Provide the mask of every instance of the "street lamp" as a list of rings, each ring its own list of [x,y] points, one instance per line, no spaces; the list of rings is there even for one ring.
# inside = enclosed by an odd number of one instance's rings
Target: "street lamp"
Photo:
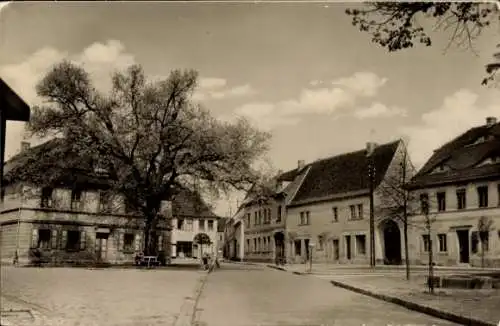
[[[313,249],[315,245],[313,242],[310,242],[309,245],[309,273],[312,273],[312,267]]]

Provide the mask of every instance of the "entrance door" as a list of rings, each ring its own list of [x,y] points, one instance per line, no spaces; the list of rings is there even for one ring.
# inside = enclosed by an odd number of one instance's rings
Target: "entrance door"
[[[107,252],[107,242],[109,234],[107,233],[96,233],[96,247],[95,245],[96,252],[96,256],[97,260],[101,262],[106,260]]]
[[[334,239],[333,242],[333,257],[334,261],[338,261],[340,257],[339,248],[339,241],[338,239]]]
[[[469,230],[456,230],[457,234],[459,246],[459,262],[462,263],[469,263],[470,259],[469,252],[470,251],[469,244]]]
[[[346,249],[346,256],[347,260],[350,260],[351,258],[351,237],[352,236],[348,235],[346,237],[345,235]]]

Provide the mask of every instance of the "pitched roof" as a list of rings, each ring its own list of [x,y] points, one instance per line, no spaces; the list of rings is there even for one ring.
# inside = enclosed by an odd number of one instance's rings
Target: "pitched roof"
[[[366,154],[366,149],[339,155],[316,161],[307,165],[308,170],[300,187],[290,205],[298,205],[313,202],[321,199],[343,194],[351,194],[355,195],[369,188],[368,166],[369,160]],[[385,175],[387,169],[393,158],[400,143],[400,140],[384,144],[377,146],[372,154],[376,171],[375,178],[375,187],[380,183]]]
[[[433,185],[437,185],[441,183],[449,183],[465,181],[476,179],[500,176],[500,165],[496,164],[484,166],[476,166],[487,158],[500,156],[500,122],[490,126],[485,125],[472,128],[463,133],[434,151],[434,153],[431,157],[412,179],[409,185],[410,188],[415,188]],[[447,168],[440,172],[434,172],[438,166],[443,166]],[[481,139],[485,141],[477,141]]]
[[[176,192],[172,199],[172,213],[174,216],[193,217],[197,217],[218,218],[218,217],[205,202],[197,192],[194,192],[186,188],[182,188]]]

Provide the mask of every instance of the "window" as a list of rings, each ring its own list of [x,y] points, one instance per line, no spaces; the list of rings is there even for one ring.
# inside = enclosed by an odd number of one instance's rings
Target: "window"
[[[247,225],[245,226],[250,227],[251,221],[251,215],[249,212],[247,215],[247,219],[246,223]]]
[[[456,191],[457,201],[457,209],[465,209],[466,207],[466,190],[464,189],[459,189]]]
[[[440,211],[441,212],[446,210],[446,193],[444,192],[438,192],[436,195],[438,206],[438,211]]]
[[[305,221],[304,212],[300,212],[300,216],[299,225],[302,225],[306,223],[304,223]]]
[[[429,211],[429,198],[427,193],[423,193],[421,194],[420,195],[420,199],[421,213],[424,214],[428,213]]]
[[[438,234],[439,250],[439,252],[447,252],[447,235],[445,234]]]
[[[254,213],[254,225],[258,225],[258,214],[256,210]]]
[[[99,194],[99,211],[102,212],[109,212],[111,209],[111,199],[109,193],[104,191],[101,191]],[[126,204],[125,206],[127,207],[127,201],[124,203]]]
[[[254,243],[253,252],[256,252],[258,250],[257,247],[257,238],[254,238]]]
[[[358,218],[361,219],[363,218],[363,205],[361,204],[359,204],[357,205],[358,209]]]
[[[177,221],[177,228],[178,230],[182,230],[184,226],[184,219],[180,218],[178,218]]]
[[[429,252],[431,243],[430,244],[430,239],[429,235],[425,234],[426,235],[422,235],[423,244],[423,248],[424,252]]]
[[[72,230],[68,230],[70,231],[63,231],[63,241],[65,240],[65,247],[66,251],[75,251],[84,250],[85,248],[85,232],[83,232]],[[65,235],[67,239],[64,239]]]
[[[124,234],[123,247],[123,251],[127,252],[131,252],[134,251],[135,247],[134,243],[135,237],[136,236],[132,233],[126,233]]]
[[[471,251],[473,254],[477,254],[478,253],[479,235],[477,231],[473,231],[472,233],[471,231]]]
[[[333,207],[332,209],[333,217],[333,222],[338,222],[338,209],[337,207]]]
[[[281,222],[282,216],[282,206],[278,206],[277,211],[277,217],[276,221],[277,223]]]
[[[259,251],[260,253],[261,249],[261,238],[258,238],[257,243],[258,244],[257,247],[257,251]]]
[[[350,205],[351,219],[356,219],[356,206],[354,205]]]
[[[262,210],[259,210],[258,213],[258,225],[261,225],[262,223]]]
[[[357,254],[360,255],[365,255],[366,253],[366,236],[364,235],[356,235],[355,237]]]
[[[247,249],[246,247],[246,252],[247,252],[251,251],[250,244],[250,239],[247,239],[246,241]]]
[[[310,224],[310,212],[308,211],[306,211],[306,224]]]
[[[184,231],[193,231],[193,219],[189,218],[185,220],[184,229]]]
[[[198,220],[199,227],[198,225],[200,231],[204,231],[205,229],[205,220],[202,219]]]
[[[36,248],[45,249],[50,249],[51,233],[50,229],[39,229],[38,231],[37,229],[38,237],[36,245]]]
[[[488,207],[488,187],[486,186],[481,186],[477,188],[479,207]]]
[[[213,231],[214,229],[214,221],[212,220],[208,220],[208,231]]]
[[[74,210],[83,208],[81,206],[82,202],[81,199],[82,195],[82,191],[79,189],[73,189],[71,193],[71,209]]]
[[[52,200],[53,190],[52,188],[44,187],[46,188],[42,188],[41,199],[41,201],[40,206],[43,208],[47,208],[52,207]]]
[[[299,225],[305,225],[309,224],[310,214],[310,212],[308,211],[302,211],[304,212],[300,212],[300,218]]]

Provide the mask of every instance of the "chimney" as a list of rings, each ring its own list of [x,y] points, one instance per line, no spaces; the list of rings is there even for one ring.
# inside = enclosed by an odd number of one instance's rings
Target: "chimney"
[[[24,152],[30,148],[30,143],[28,142],[23,141],[22,143],[21,141],[21,153]]]
[[[305,165],[305,161],[303,160],[298,160],[298,168],[297,166],[298,171],[302,170],[303,169]]]
[[[374,151],[377,146],[377,143],[373,142],[367,142],[366,145],[366,153],[367,151],[366,155],[368,156],[370,156],[372,155]]]
[[[495,117],[486,117],[486,124],[489,128],[490,127],[497,123],[497,118]]]

